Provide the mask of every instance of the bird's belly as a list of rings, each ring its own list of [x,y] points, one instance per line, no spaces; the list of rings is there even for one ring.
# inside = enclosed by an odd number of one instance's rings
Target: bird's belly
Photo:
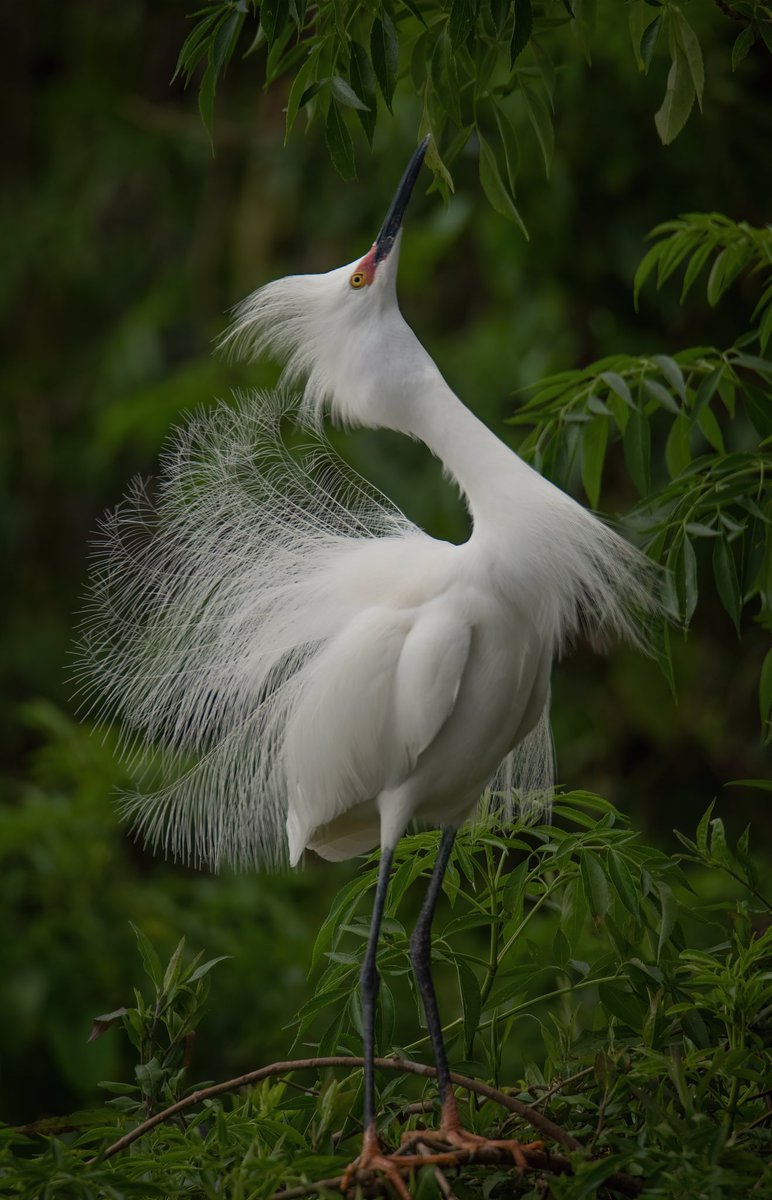
[[[454,710],[434,741],[421,757],[406,784],[416,799],[415,815],[421,819],[453,824],[466,818],[474,808],[483,789],[505,757],[535,726],[546,704],[552,655],[535,633],[524,638],[522,625],[518,625],[517,636],[494,623],[487,627],[478,626],[474,629],[472,651]]]

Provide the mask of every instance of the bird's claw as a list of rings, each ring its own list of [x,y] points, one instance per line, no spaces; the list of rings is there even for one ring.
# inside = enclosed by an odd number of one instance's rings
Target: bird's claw
[[[459,1118],[455,1097],[451,1096],[443,1107],[441,1124],[438,1130],[424,1130],[412,1131],[404,1137],[397,1152],[397,1156],[404,1156],[419,1143],[442,1147],[439,1153],[424,1157],[423,1162],[427,1164],[434,1162],[438,1165],[448,1161],[453,1151],[466,1150],[472,1158],[480,1149],[491,1149],[505,1151],[511,1155],[517,1168],[522,1171],[528,1167],[526,1152],[544,1150],[544,1142],[538,1141],[523,1144],[515,1139],[493,1139],[472,1133],[464,1128]]]
[[[412,1167],[414,1159],[397,1164],[395,1157],[384,1153],[380,1145],[377,1134],[373,1128],[367,1128],[363,1138],[362,1150],[358,1158],[347,1166],[340,1180],[340,1191],[345,1195],[357,1182],[356,1178],[360,1172],[372,1172],[383,1175],[392,1186],[401,1200],[413,1200],[400,1171]]]
[[[491,1149],[509,1152],[519,1170],[525,1170],[528,1166],[526,1152],[544,1150],[544,1143],[540,1141],[521,1143],[515,1139],[493,1139],[474,1134],[460,1127],[448,1128],[441,1127],[436,1130],[421,1130],[413,1131],[404,1138],[397,1154],[403,1156],[419,1143],[443,1147],[440,1152],[426,1157],[421,1161],[428,1165],[434,1163],[441,1165],[454,1161],[454,1151],[467,1151],[472,1159],[478,1151]]]

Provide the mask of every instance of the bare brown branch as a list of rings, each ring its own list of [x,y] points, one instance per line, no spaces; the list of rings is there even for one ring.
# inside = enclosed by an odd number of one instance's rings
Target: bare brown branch
[[[160,1124],[208,1099],[258,1083],[267,1078],[296,1071],[335,1068],[355,1069],[364,1066],[362,1057],[341,1055],[317,1057],[277,1062],[194,1092],[143,1122],[110,1145],[99,1157],[103,1161],[117,1154]],[[570,1150],[581,1151],[583,1147],[579,1141],[537,1110],[481,1081],[453,1072],[450,1077],[457,1086],[488,1099],[520,1117],[547,1138]],[[424,1077],[436,1077],[436,1067],[399,1058],[375,1058],[375,1066],[381,1070],[393,1070]],[[629,1175],[617,1173],[608,1177],[605,1186],[626,1196],[638,1196],[642,1189],[640,1182]],[[533,1165],[545,1170],[547,1162],[567,1161],[540,1151],[543,1161]],[[309,1186],[309,1191],[317,1191],[332,1186],[327,1180]],[[281,1194],[286,1200],[309,1192],[293,1190]],[[475,1162],[488,1161],[483,1154],[475,1154]],[[459,1165],[467,1161],[465,1152],[459,1152]]]

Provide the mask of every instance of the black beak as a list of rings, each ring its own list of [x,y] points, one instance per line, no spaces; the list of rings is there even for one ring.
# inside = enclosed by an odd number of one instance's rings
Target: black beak
[[[385,219],[375,242],[376,251],[375,260],[376,265],[388,257],[403,221],[404,215],[424,159],[430,138],[428,134],[415,151],[403,175],[389,208]]]

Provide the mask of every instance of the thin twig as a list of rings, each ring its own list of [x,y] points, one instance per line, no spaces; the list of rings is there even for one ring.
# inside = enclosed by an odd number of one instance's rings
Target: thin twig
[[[533,1107],[544,1104],[549,1098],[569,1085],[580,1080],[593,1072],[595,1068],[592,1066],[582,1070],[550,1087],[540,1096],[533,1102]]]

